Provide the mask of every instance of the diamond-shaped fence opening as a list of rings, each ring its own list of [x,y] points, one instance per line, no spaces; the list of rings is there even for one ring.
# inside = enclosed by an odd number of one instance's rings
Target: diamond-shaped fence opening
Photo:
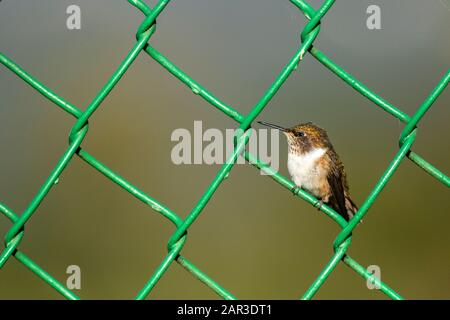
[[[405,124],[399,139],[399,150],[354,217],[348,222],[326,205],[321,206],[320,210],[334,220],[342,229],[333,243],[334,254],[328,263],[308,290],[303,294],[302,299],[311,299],[323,284],[340,261],[344,263],[365,279],[374,281],[383,293],[393,299],[403,299],[400,295],[382,281],[374,278],[372,274],[346,253],[352,241],[352,233],[370,208],[403,160],[407,158],[446,186],[450,187],[450,178],[411,150],[417,134],[416,126],[446,87],[450,80],[450,70],[446,71],[442,79],[418,109],[414,115],[410,116],[373,92],[345,71],[318,49],[312,46],[320,31],[320,22],[335,2],[334,0],[326,0],[317,11],[304,0],[290,0],[309,20],[301,33],[301,44],[295,54],[288,62],[276,79],[248,114],[244,115],[219,99],[176,66],[148,43],[156,28],[156,19],[171,0],[160,0],[153,9],[140,0],[127,0],[146,16],[136,34],[137,41],[115,72],[85,110],[81,110],[52,91],[0,52],[0,62],[49,100],[74,117],[76,121],[69,135],[69,146],[45,182],[23,212],[19,215],[0,202],[0,212],[13,223],[5,236],[5,248],[0,255],[0,269],[12,257],[19,261],[66,298],[71,299],[79,299],[76,295],[44,270],[18,248],[25,233],[24,227],[75,155],[79,157],[119,186],[172,222],[176,229],[169,239],[167,247],[169,252],[137,295],[136,299],[146,298],[171,264],[175,261],[224,299],[236,299],[233,295],[198,268],[182,254],[188,229],[196,220],[221,183],[232,169],[239,154],[244,153],[246,160],[257,168],[262,170],[283,187],[314,206],[318,203],[318,200],[303,190],[296,188],[294,183],[244,149],[251,133],[249,129],[254,121],[308,52],[327,68],[351,87],[388,113]],[[88,153],[81,145],[88,131],[88,120],[115,86],[141,52],[145,52],[186,85],[196,94],[239,124],[235,140],[234,152],[222,167],[197,203],[184,220],[169,208],[143,192]]]

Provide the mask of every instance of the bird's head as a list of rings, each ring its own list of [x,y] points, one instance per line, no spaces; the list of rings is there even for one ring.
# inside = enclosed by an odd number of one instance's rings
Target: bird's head
[[[316,149],[321,148],[328,149],[330,146],[330,142],[327,134],[325,130],[310,122],[299,124],[290,128],[284,128],[280,126],[260,121],[257,122],[260,124],[277,129],[284,133],[287,138],[287,140],[289,147],[289,151],[299,154],[303,154],[308,153]]]

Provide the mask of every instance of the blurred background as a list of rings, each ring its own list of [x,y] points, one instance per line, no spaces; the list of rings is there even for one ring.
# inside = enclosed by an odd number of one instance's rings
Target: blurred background
[[[239,299],[297,299],[306,291],[333,254],[332,244],[340,229],[333,221],[248,165],[236,166],[189,231],[183,255]],[[174,229],[172,224],[80,160],[76,156],[28,223],[20,249],[63,284],[67,281],[66,266],[78,264],[82,273],[81,290],[73,291],[83,299],[130,299],[136,295],[165,256],[167,242]],[[203,120],[203,128],[235,128],[237,124],[196,95],[143,52],[90,120],[90,129],[82,146],[90,153],[151,196],[165,204],[184,219],[219,170],[219,165],[173,165],[170,156],[174,144],[169,137],[177,127],[192,130],[194,120]],[[187,0],[171,2],[160,16],[151,44],[215,95],[244,114],[252,108],[298,48],[299,35],[308,20],[287,0]],[[324,19],[315,46],[366,85],[411,116],[450,67],[450,12],[444,0],[365,1],[337,1]],[[57,93],[84,111],[136,41],[134,35],[144,16],[126,1],[4,0],[0,2],[0,50]],[[353,236],[348,253],[364,266],[377,265],[381,268],[381,279],[407,299],[450,299],[450,212],[449,189],[407,160],[402,163]],[[353,200],[361,205],[398,150],[398,138],[404,125],[347,86],[308,54],[258,119],[289,126],[308,120],[326,128],[347,169]],[[0,201],[22,214],[65,150],[74,119],[40,95],[5,67],[0,65],[0,148]],[[447,88],[421,122],[413,150],[448,175],[450,171],[449,109],[450,93]],[[62,299],[59,294],[17,261],[11,258],[0,272],[0,299]],[[149,296],[154,299],[217,299],[216,294],[174,263]],[[364,280],[341,262],[317,294],[316,299],[386,299],[382,293],[367,288]],[[81,7],[81,30],[66,29],[66,8],[73,3]],[[381,7],[381,30],[366,29],[366,8],[373,3]],[[286,142],[280,136],[280,172],[286,176]],[[12,223],[0,215],[0,234],[3,238]],[[322,1],[309,1],[317,9]]]

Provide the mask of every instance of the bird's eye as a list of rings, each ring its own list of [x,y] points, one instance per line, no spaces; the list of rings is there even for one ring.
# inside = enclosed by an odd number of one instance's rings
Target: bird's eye
[[[304,137],[306,135],[305,132],[301,131],[298,132],[297,131],[295,135],[298,137]]]

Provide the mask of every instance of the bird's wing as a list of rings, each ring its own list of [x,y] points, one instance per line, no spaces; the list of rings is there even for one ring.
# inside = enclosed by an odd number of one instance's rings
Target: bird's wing
[[[337,205],[337,210],[347,221],[348,219],[348,214],[345,203],[345,192],[344,187],[342,183],[342,178],[340,173],[337,170],[331,169],[327,177],[327,180],[329,184],[332,195]]]

